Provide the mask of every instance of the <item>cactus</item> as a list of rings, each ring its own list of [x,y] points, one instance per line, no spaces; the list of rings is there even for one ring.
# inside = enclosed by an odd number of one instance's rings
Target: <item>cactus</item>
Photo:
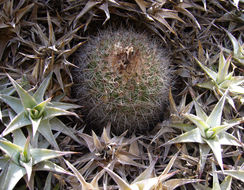
[[[83,105],[89,119],[97,124],[111,122],[113,127],[113,131],[120,132],[127,130],[131,132],[137,130],[147,129],[149,125],[159,121],[159,118],[162,113],[163,104],[166,102],[170,83],[171,73],[169,66],[169,59],[165,55],[165,51],[161,46],[160,42],[152,38],[146,33],[138,33],[131,29],[126,30],[121,28],[114,32],[111,28],[100,32],[99,34],[88,41],[78,54],[77,59],[77,63],[78,69],[75,69],[74,80],[75,81],[74,90],[76,97],[80,99],[80,104]]]

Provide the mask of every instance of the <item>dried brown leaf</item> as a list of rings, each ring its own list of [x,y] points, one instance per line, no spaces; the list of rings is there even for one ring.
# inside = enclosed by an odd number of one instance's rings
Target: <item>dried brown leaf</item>
[[[95,6],[100,3],[102,2],[95,0],[88,0],[87,4],[85,6],[82,10],[76,17],[73,22],[73,27],[74,27],[76,26],[79,19],[86,13]]]
[[[55,45],[54,44],[56,40],[55,41],[55,36],[52,23],[51,18],[48,11],[47,12],[47,18],[49,30],[49,38],[48,43],[49,41],[49,46]]]
[[[34,3],[33,3],[29,5],[28,5],[25,7],[16,11],[15,16],[15,23],[19,23],[20,19],[34,6]]]
[[[108,3],[106,0],[104,3],[99,6],[99,9],[103,10],[106,15],[106,18],[104,22],[102,23],[105,24],[110,18],[110,13],[108,7]]]

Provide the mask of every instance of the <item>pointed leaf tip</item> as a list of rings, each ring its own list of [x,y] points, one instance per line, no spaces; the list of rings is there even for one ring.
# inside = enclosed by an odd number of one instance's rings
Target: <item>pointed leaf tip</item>
[[[8,77],[11,82],[16,90],[20,98],[21,102],[25,109],[26,108],[33,108],[37,103],[33,97],[25,90],[9,75],[7,74]]]

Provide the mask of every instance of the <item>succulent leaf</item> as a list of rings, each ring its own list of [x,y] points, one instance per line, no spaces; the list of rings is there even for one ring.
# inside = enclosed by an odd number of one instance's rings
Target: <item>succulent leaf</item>
[[[207,159],[207,157],[211,149],[207,144],[199,144],[200,160],[200,164],[199,168],[200,166],[199,171],[200,175],[201,175],[204,169]]]
[[[16,113],[19,113],[23,111],[24,109],[23,105],[21,103],[20,99],[19,99],[15,97],[10,96],[2,94],[0,94],[0,99],[10,106]]]
[[[222,52],[220,54],[219,63],[219,67],[217,76],[216,80],[217,84],[219,84],[223,82],[227,77],[228,76],[228,72],[231,61],[231,56],[228,57],[226,61]]]
[[[32,124],[28,117],[26,117],[26,113],[25,112],[21,112],[15,117],[14,117],[6,128],[2,133],[2,136],[5,136],[17,129],[21,128],[21,127],[30,125]]]
[[[24,147],[26,144],[27,140],[25,136],[24,135],[24,134],[21,129],[16,129],[18,130],[13,131],[13,143],[21,147]]]
[[[202,136],[205,137],[206,137],[205,135],[206,129],[207,131],[210,127],[207,123],[207,122],[203,120],[199,117],[192,114],[185,114],[184,116],[188,118],[190,120],[198,127],[200,131]]]
[[[235,98],[239,95],[242,95],[244,91],[242,86],[243,82],[243,76],[233,76],[235,67],[232,72],[228,73],[229,67],[231,63],[231,56],[229,56],[226,61],[222,52],[220,52],[219,57],[219,65],[218,72],[216,77],[213,76],[215,72],[205,66],[199,61],[195,58],[197,62],[201,67],[209,76],[212,80],[210,80],[206,82],[198,84],[198,86],[212,90],[217,94],[217,99],[219,94],[221,95],[228,91],[230,92],[229,95],[227,93],[226,97],[230,105],[236,110],[236,108],[233,100]],[[230,96],[235,97],[232,99]]]
[[[38,129],[42,120],[42,118],[41,117],[36,119],[31,118],[31,116],[28,118],[30,118],[32,125],[32,134],[33,140],[35,136],[37,131],[38,131]]]
[[[204,143],[204,142],[202,138],[201,133],[199,128],[197,128],[182,134],[178,136],[173,139],[172,139],[163,145],[178,143],[195,142],[200,143]]]
[[[72,115],[78,117],[77,114],[73,113],[75,112],[70,112],[65,110],[54,107],[46,106],[45,113],[43,119],[43,120],[50,119],[51,119],[57,116],[66,115]]]
[[[63,122],[56,118],[52,118],[54,119],[49,120],[49,122],[51,129],[52,130],[56,131],[61,132],[70,137],[74,140],[80,144],[82,144],[80,140],[79,140],[75,134],[76,131],[75,130],[70,128],[66,126]]]
[[[33,159],[33,163],[34,165],[40,162],[51,159],[63,156],[63,155],[72,154],[76,152],[60,151],[47,149],[33,148],[34,149],[30,149],[30,153],[31,153]]]
[[[196,58],[194,58],[199,65],[206,73],[213,81],[216,81],[217,77],[217,73],[213,71],[204,65]]]
[[[45,119],[47,120],[42,120],[39,125],[38,130],[46,139],[54,148],[55,146],[55,149],[59,150],[59,147],[51,130],[51,126],[49,120]]]
[[[243,182],[244,182],[244,170],[240,170],[242,169],[238,170],[224,170],[223,172],[224,174],[235,178]]]
[[[49,84],[52,76],[52,72],[50,72],[50,74],[45,78],[44,79],[42,83],[41,83],[39,87],[34,94],[33,97],[37,102],[38,103],[44,102],[43,101],[44,99],[43,98]]]
[[[226,92],[221,98],[214,108],[206,121],[207,124],[211,127],[213,127],[221,125],[221,121],[222,113],[224,106],[226,96],[227,92],[226,90]]]
[[[196,115],[202,119],[204,121],[206,121],[208,117],[207,115],[201,107],[197,101],[194,101],[194,105],[196,110]]]
[[[14,144],[9,141],[5,139],[1,138],[0,141],[0,149],[5,153],[11,158],[15,160],[16,164],[17,163],[19,162],[17,160],[19,156],[20,152],[22,152],[22,147],[18,146],[19,145]],[[17,158],[16,157],[17,155]]]
[[[16,185],[21,178],[26,174],[26,172],[25,168],[15,164],[16,163],[10,162],[7,167],[6,166],[0,177],[0,180],[1,188],[5,190],[13,190]]]
[[[221,124],[222,111],[224,107],[225,98],[228,91],[226,91],[219,101],[215,106],[210,115],[211,116],[207,116],[197,103],[195,103],[197,115],[200,115],[202,118],[191,114],[183,115],[193,122],[197,127],[197,128],[182,134],[167,142],[164,145],[175,143],[190,142],[197,142],[201,144],[206,143],[212,150],[222,170],[223,170],[223,163],[222,158],[221,145],[227,144],[234,146],[240,146],[241,143],[232,135],[228,134],[226,130],[234,126],[239,124],[242,118],[240,118],[232,122],[222,125]],[[207,154],[209,150],[202,146],[200,149],[203,155],[203,156]],[[201,158],[201,162],[205,162],[206,158],[202,159]],[[202,165],[199,172],[203,171],[203,167]],[[205,118],[205,120],[201,119]]]
[[[212,161],[213,175],[213,189],[216,190],[221,190],[221,189],[218,178],[216,171],[216,167]]]
[[[30,138],[28,137],[26,141],[25,145],[21,154],[20,157],[21,160],[26,163],[30,161],[31,157],[30,152]]]
[[[23,148],[4,139],[0,139],[0,149],[8,155],[10,160],[7,164],[8,164],[6,168],[6,165],[2,174],[0,177],[0,181],[4,181],[1,185],[3,184],[4,189],[8,189],[11,190],[24,175],[27,174],[28,182],[28,184],[31,180],[32,173],[34,165],[35,165],[39,163],[42,164],[35,168],[35,170],[43,170],[47,169],[53,171],[59,172],[60,171],[63,173],[69,174],[70,173],[66,172],[56,165],[49,162],[41,163],[43,162],[53,158],[56,158],[65,155],[75,153],[73,152],[65,152],[57,151],[46,149],[31,148],[29,142],[30,144],[30,137],[28,137],[25,144],[24,148]],[[11,179],[6,179],[9,178]]]
[[[226,145],[239,146],[243,146],[243,143],[239,141],[236,137],[231,134],[227,133],[221,133],[217,136],[219,137],[219,141],[222,145]]]
[[[232,178],[231,176],[229,176],[225,177],[225,178],[221,184],[220,183],[221,190],[231,190]]]
[[[27,162],[28,161],[22,161],[20,158],[19,162],[21,166],[25,168],[27,176],[28,182],[31,180],[32,170],[33,165],[32,158],[29,158],[31,159]]]
[[[217,136],[216,136],[213,138],[205,140],[204,138],[204,140],[209,146],[213,152],[218,163],[222,170],[223,170],[222,152],[221,145]]]
[[[11,82],[15,88],[18,93],[19,96],[23,106],[25,109],[28,108],[33,108],[36,104],[37,106],[37,103],[35,99],[25,90],[11,77],[8,75],[9,78]]]
[[[81,106],[79,105],[66,103],[60,102],[51,101],[53,102],[49,102],[48,106],[57,108],[65,110],[72,109],[81,108]]]
[[[0,95],[0,98],[6,103],[10,105],[18,115],[13,118],[2,133],[3,136],[7,135],[15,130],[25,126],[32,125],[32,132],[30,133],[34,137],[37,131],[41,132],[45,138],[47,138],[51,145],[58,149],[58,146],[53,135],[52,136],[51,127],[48,120],[51,120],[57,116],[64,115],[73,115],[79,117],[74,113],[65,110],[73,108],[79,108],[80,106],[58,102],[51,103],[51,97],[43,101],[43,97],[51,79],[52,73],[50,73],[44,80],[33,96],[32,96],[26,91],[15,81],[9,76],[10,80],[16,89],[20,97],[20,99],[13,97],[5,95]],[[71,131],[66,129],[66,133],[68,134],[78,141],[78,139],[73,135]],[[41,129],[39,130],[40,125],[41,125]],[[64,129],[64,127],[61,128]]]
[[[46,160],[41,162],[40,162],[37,164],[33,166],[33,171],[47,171],[54,172],[58,173],[65,174],[72,176],[75,175],[67,171],[58,165],[48,160]]]

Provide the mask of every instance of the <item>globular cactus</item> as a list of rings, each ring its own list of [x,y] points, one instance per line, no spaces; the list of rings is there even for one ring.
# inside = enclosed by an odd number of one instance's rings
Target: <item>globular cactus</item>
[[[151,37],[146,33],[138,33],[131,29],[127,30],[122,28],[114,31],[111,28],[100,32],[97,36],[90,39],[77,55],[77,65],[80,69],[75,69],[74,79],[75,83],[74,89],[76,98],[80,98],[80,104],[84,106],[83,109],[87,111],[87,118],[97,124],[104,124],[108,122],[112,122],[112,129],[116,132],[120,132],[147,129],[149,125],[159,121],[159,118],[162,113],[162,108],[167,99],[171,76],[171,71],[169,68],[169,62],[164,50],[159,42]]]

